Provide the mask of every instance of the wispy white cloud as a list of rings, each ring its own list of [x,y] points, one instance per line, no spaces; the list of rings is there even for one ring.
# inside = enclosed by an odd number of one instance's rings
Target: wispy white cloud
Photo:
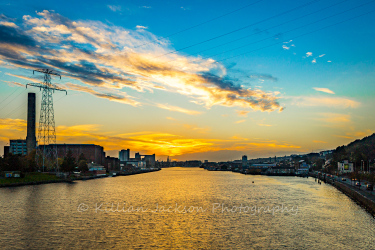
[[[306,57],[308,57],[312,56],[312,52],[307,52],[306,55]]]
[[[327,88],[322,88],[314,87],[313,89],[317,91],[323,92],[331,94],[335,94],[333,91]]]
[[[312,63],[316,63],[316,59],[314,58],[312,61]]]
[[[289,50],[291,48],[285,45],[282,45],[282,48],[285,50]]]
[[[253,74],[248,77],[252,79],[266,80],[273,81],[273,82],[277,82],[278,80],[278,78],[273,76],[269,74]]]
[[[290,97],[291,100],[292,98],[292,102],[294,105],[301,106],[322,107],[329,107],[341,109],[350,108],[357,108],[361,105],[358,101],[352,100],[348,98],[340,97],[336,97],[314,96],[300,96],[298,97]]]
[[[18,28],[18,27],[15,23],[7,21],[0,21],[0,25],[5,26],[16,28]]]
[[[156,104],[156,106],[162,109],[166,109],[167,110],[179,112],[191,115],[197,115],[203,113],[199,111],[185,109],[180,107],[166,104]]]
[[[318,56],[321,57],[325,56],[325,54],[321,54],[321,55]]]
[[[114,12],[122,11],[120,10],[122,9],[120,5],[107,5],[108,8]]]
[[[140,25],[137,25],[136,28],[139,29],[147,29],[148,27]]]

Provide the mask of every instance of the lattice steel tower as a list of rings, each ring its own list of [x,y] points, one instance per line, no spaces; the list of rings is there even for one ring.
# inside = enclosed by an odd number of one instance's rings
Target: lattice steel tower
[[[44,83],[30,83],[26,84],[26,89],[28,85],[42,89],[43,89],[42,95],[40,117],[39,121],[38,134],[38,144],[36,152],[36,162],[38,166],[43,172],[47,168],[48,170],[55,169],[59,172],[59,167],[58,163],[56,141],[55,124],[53,104],[53,99],[52,95],[56,89],[56,91],[65,91],[67,95],[67,91],[61,88],[56,85],[51,83],[51,75],[58,76],[61,80],[61,75],[52,71],[48,69],[43,69],[39,70],[34,70],[33,73],[36,71],[44,74]]]

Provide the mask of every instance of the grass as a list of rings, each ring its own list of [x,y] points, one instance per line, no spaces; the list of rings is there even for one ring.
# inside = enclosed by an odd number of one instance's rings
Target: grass
[[[25,177],[23,178],[1,178],[0,180],[0,184],[6,184],[19,183],[36,182],[40,182],[53,180],[57,180],[61,179],[52,174],[40,173],[36,172],[34,173],[25,173]]]

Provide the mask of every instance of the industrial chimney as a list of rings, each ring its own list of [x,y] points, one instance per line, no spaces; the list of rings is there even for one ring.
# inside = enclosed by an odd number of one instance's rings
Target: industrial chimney
[[[27,116],[27,135],[26,140],[27,152],[28,154],[32,152],[32,151],[36,149],[36,100],[35,93],[28,93],[28,97]]]

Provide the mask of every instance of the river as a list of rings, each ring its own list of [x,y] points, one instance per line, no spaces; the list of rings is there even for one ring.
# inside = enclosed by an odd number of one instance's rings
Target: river
[[[346,196],[328,184],[319,185],[311,178],[253,176],[230,172],[208,171],[197,168],[169,168],[157,172],[128,176],[123,176],[83,181],[79,181],[73,184],[61,183],[0,189],[0,249],[69,249],[73,248],[98,249],[232,249],[350,249],[373,249],[375,242],[375,219],[363,209]]]

